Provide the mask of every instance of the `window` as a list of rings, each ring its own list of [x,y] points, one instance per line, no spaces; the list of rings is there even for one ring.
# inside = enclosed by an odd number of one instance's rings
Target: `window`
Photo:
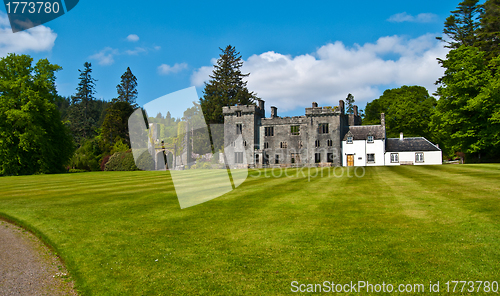
[[[367,162],[370,163],[375,163],[375,154],[367,154]]]
[[[298,144],[299,148],[302,148],[303,146],[303,142],[301,141],[300,140]]]
[[[373,143],[374,141],[374,136],[371,135],[367,137],[367,142],[369,143]]]
[[[265,127],[265,136],[274,136],[274,127]]]
[[[415,153],[415,162],[419,163],[423,163],[424,161],[424,154],[420,152],[421,153]]]
[[[352,136],[348,136],[347,139],[347,144],[352,144],[353,142],[353,137]]]
[[[330,139],[328,139],[327,142],[327,146],[330,147],[333,145],[333,141]]]
[[[321,153],[315,153],[315,163],[320,163],[321,161]]]
[[[315,146],[316,148],[320,147],[320,140],[316,140],[315,142]]]
[[[264,164],[269,165],[269,155],[265,153],[263,155],[263,162]]]
[[[237,117],[241,117],[242,113],[241,111],[236,111],[236,115]]]
[[[258,164],[259,164],[259,154],[255,154],[255,163]]]
[[[398,163],[399,161],[399,154],[397,153],[391,153],[390,155],[391,163]]]
[[[243,141],[243,145],[246,147],[247,146],[247,142],[245,141]]]
[[[324,134],[328,133],[328,123],[320,123],[318,127],[318,133],[320,134]]]
[[[242,124],[236,124],[236,134],[242,134]]]
[[[243,152],[235,152],[235,163],[240,164],[244,163],[243,162]]]
[[[275,164],[279,164],[279,154],[276,154],[275,157]]]
[[[268,142],[264,142],[264,149],[268,149],[269,147],[269,143]]]
[[[292,164],[297,163],[301,162],[300,161],[300,157],[298,153],[291,153],[291,162]]]
[[[300,127],[301,126],[291,126],[291,135],[299,135]]]
[[[280,145],[280,147],[286,149],[287,147],[287,142],[281,142]]]
[[[333,158],[334,160],[333,153],[327,153],[327,162],[332,163],[333,163]]]

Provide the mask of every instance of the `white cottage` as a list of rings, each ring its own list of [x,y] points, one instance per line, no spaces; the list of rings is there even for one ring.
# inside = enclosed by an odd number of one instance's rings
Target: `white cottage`
[[[437,164],[442,164],[442,153],[439,147],[422,137],[404,138],[402,132],[399,138],[392,138],[386,139],[385,122],[385,116],[382,112],[381,117],[381,125],[350,126],[342,141],[342,166],[373,166],[396,165],[414,165]]]
[[[390,138],[386,140],[385,165],[431,165],[442,164],[442,152],[440,148],[423,137],[404,138],[402,132],[399,138]]]
[[[384,166],[385,138],[385,127],[381,125],[368,125],[366,126],[350,126],[348,131],[344,137],[342,143],[342,163],[346,166]]]

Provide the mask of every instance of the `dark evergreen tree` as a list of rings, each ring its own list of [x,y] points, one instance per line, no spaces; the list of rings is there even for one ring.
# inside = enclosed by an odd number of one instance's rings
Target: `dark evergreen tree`
[[[228,45],[225,49],[219,48],[222,52],[219,58],[208,83],[205,83],[204,94],[203,98],[200,98],[200,102],[206,122],[209,123],[223,123],[224,120],[221,107],[225,106],[239,104],[253,104],[256,98],[255,94],[247,89],[247,82],[243,79],[250,74],[243,74],[240,69],[243,64],[240,53],[236,51],[235,47]]]
[[[479,0],[465,0],[460,2],[456,10],[450,12],[453,14],[447,18],[444,25],[445,27],[443,31],[451,40],[444,40],[448,45],[445,47],[452,48],[457,48],[462,45],[473,46],[477,43],[477,35],[480,24],[479,18],[482,11],[482,6],[478,4]],[[442,37],[437,37],[438,40],[443,40]]]
[[[72,105],[70,109],[69,115],[71,123],[71,129],[76,142],[80,145],[86,139],[93,137],[98,126],[100,114],[99,110],[97,110],[95,102],[95,85],[96,79],[92,78],[91,73],[92,72],[91,63],[85,62],[83,70],[77,70],[80,72],[79,83],[77,88],[77,92],[72,98]]]
[[[353,114],[354,112],[354,101],[355,103],[354,97],[353,95],[349,93],[346,99],[347,109],[346,108],[347,114]]]
[[[478,45],[481,50],[487,52],[485,57],[487,61],[488,61],[495,57],[500,55],[500,0],[487,0],[482,6],[483,8],[482,13],[480,18],[481,26],[478,32]]]
[[[136,75],[135,77],[128,66],[126,72],[121,76],[121,80],[120,84],[116,86],[118,95],[118,100],[124,102],[128,103],[135,108],[137,108],[136,103],[138,92],[136,88],[137,86],[137,80]]]
[[[122,101],[116,101],[111,103],[111,104],[107,110],[106,114],[101,130],[102,139],[104,142],[106,147],[110,147],[114,145],[117,140],[122,141],[130,147],[129,131],[128,126],[128,120],[130,116],[135,110],[128,102]],[[108,148],[103,150],[109,150]]]

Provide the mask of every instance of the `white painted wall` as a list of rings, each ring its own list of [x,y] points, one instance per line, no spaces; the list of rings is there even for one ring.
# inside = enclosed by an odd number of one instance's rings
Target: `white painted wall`
[[[353,140],[353,144],[347,144],[347,141],[342,141],[342,165],[347,167],[347,154],[354,154],[354,166],[384,166],[384,156],[385,144],[384,140],[376,140],[375,139],[373,143],[369,143],[365,140]],[[367,153],[375,153],[375,163],[366,163]]]
[[[423,151],[424,157],[424,163],[419,163],[415,162],[415,154],[422,151],[418,151],[414,152],[399,152],[399,163],[391,163],[390,154],[395,152],[385,152],[385,165],[401,165],[401,161],[402,162],[412,163],[414,165],[438,165],[442,164],[442,151]]]

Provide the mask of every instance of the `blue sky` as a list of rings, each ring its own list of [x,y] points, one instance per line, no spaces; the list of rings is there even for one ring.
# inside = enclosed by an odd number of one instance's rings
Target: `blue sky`
[[[241,53],[245,62],[244,71],[250,72],[248,87],[266,101],[266,106],[276,105],[281,115],[302,115],[305,107],[316,101],[322,105],[335,105],[351,92],[362,109],[367,102],[379,97],[385,89],[405,85],[423,85],[434,91],[433,82],[443,73],[434,59],[446,56],[446,50],[433,37],[441,36],[444,20],[460,1],[318,1],[314,2],[296,1],[151,1],[144,3],[133,1],[106,1],[82,0],[75,8],[62,17],[26,32],[11,33],[3,6],[0,10],[0,57],[10,52],[30,54],[36,60],[44,57],[64,68],[56,76],[60,95],[68,96],[74,94],[78,81],[78,71],[86,60],[93,64],[93,76],[98,79],[96,97],[108,100],[116,97],[116,86],[128,66],[137,77],[140,105],[172,92],[195,85],[200,96],[215,58],[220,54],[219,48],[231,44]]]

